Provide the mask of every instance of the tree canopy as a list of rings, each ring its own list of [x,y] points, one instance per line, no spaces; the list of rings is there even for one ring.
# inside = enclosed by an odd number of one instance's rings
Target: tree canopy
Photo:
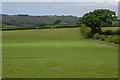
[[[60,24],[61,22],[61,20],[59,19],[57,20],[52,24]]]
[[[82,23],[87,24],[85,25],[91,28],[91,33],[93,34],[97,33],[101,31],[101,25],[104,24],[112,24],[112,21],[116,19],[117,18],[115,13],[116,12],[105,9],[97,9],[99,10],[95,10],[92,12],[87,13],[84,15],[83,16],[83,17],[79,20],[81,24]]]

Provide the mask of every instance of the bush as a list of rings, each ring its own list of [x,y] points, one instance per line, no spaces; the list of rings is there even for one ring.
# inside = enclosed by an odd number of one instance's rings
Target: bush
[[[119,44],[120,43],[120,39],[119,41],[118,37],[114,37],[113,40],[114,45],[115,44]]]
[[[110,34],[106,39],[107,42],[113,42],[113,38]]]
[[[110,30],[106,30],[105,32],[104,30],[104,35],[112,35],[114,33]]]
[[[103,35],[101,35],[100,38],[100,40],[104,41],[105,40],[105,36]]]
[[[120,35],[120,29],[117,29],[115,32],[115,34]]]
[[[104,32],[102,30],[98,33],[101,35],[104,35]]]
[[[99,39],[100,37],[99,33],[97,33],[92,37],[95,39]]]
[[[61,22],[61,20],[59,19],[57,20],[52,24],[56,25],[54,24],[60,24]]]
[[[90,29],[84,26],[82,26],[80,30],[82,35],[85,39],[88,39],[92,37],[90,31]]]

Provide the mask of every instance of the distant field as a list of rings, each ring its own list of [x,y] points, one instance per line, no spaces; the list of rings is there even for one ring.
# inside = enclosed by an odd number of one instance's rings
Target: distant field
[[[32,30],[28,30],[8,31],[3,31],[3,78],[117,78],[118,76],[118,48],[116,47],[111,46],[102,44],[95,42],[91,42],[87,40],[82,40],[81,37],[79,28],[65,28],[63,29],[48,29]]]

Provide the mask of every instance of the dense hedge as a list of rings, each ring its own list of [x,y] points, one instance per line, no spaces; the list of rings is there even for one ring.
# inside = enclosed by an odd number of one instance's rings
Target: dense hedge
[[[120,43],[120,39],[119,41],[118,37],[114,37],[113,40],[114,45],[115,44],[119,44]]]
[[[104,41],[105,40],[105,36],[103,35],[101,35],[100,38],[101,41]]]
[[[111,42],[115,44],[120,44],[120,41],[119,36],[111,36],[111,35],[107,37],[106,40],[106,41]]]
[[[83,27],[82,26],[80,30],[82,35],[85,39],[87,39],[91,38],[91,36],[90,29],[84,26]]]
[[[2,31],[13,30],[22,30],[35,29],[47,29],[51,27],[40,27],[42,28],[38,27],[23,27],[25,28],[21,27],[22,28],[18,27],[20,28],[8,28],[2,29]]]
[[[97,33],[93,35],[93,38],[96,39],[100,39],[100,37],[99,33]]]
[[[112,30],[105,30],[104,33],[104,35],[110,35],[114,34]]]
[[[101,35],[98,33],[97,33],[92,37],[95,39],[100,39],[101,41],[105,41],[116,44],[120,44],[120,37],[117,35]]]
[[[53,25],[49,26],[50,27],[43,25],[45,26],[40,25],[37,25],[33,26],[29,26],[25,27],[27,26],[23,27],[19,26],[11,28],[5,28],[3,27],[2,31],[11,30],[21,30],[34,29],[44,29],[57,28],[70,28],[79,27],[81,26],[73,25],[70,26],[69,24],[68,26],[66,25],[64,26],[60,25],[53,27],[51,26]],[[11,24],[11,26],[12,26],[12,25]]]
[[[108,37],[107,35],[106,41],[109,42],[113,42],[113,38],[110,34]]]
[[[107,35],[105,36],[112,35],[120,35],[120,29],[118,29],[115,31],[110,30],[100,31],[99,34],[102,35]]]

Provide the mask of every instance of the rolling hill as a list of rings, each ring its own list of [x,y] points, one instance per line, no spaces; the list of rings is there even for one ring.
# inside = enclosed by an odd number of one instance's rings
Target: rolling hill
[[[18,25],[23,25],[21,26],[26,25],[24,26],[29,25],[27,26],[34,25],[39,25],[44,23],[45,24],[49,25],[53,24],[56,20],[60,19],[61,20],[61,24],[73,24],[79,21],[79,18],[75,16],[37,16],[23,15],[2,15],[2,19],[3,23],[7,24]]]

